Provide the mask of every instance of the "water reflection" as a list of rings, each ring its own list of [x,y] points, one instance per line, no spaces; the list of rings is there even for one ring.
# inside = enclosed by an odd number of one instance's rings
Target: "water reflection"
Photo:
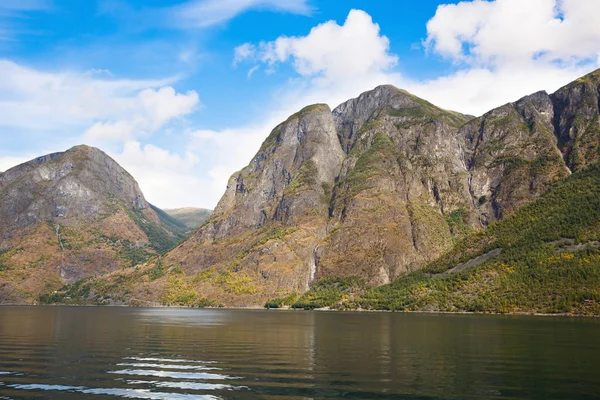
[[[480,399],[513,398],[591,398],[600,392],[600,342],[600,320],[451,315],[422,315],[379,313],[341,313],[160,309],[38,307],[6,307],[0,310],[0,396],[17,399],[31,396],[72,399],[99,396],[152,399],[204,398],[243,399],[266,398]]]

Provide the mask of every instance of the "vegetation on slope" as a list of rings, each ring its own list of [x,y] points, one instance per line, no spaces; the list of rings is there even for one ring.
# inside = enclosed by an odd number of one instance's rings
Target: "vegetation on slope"
[[[475,312],[522,312],[600,314],[600,251],[597,244],[600,234],[600,166],[595,164],[557,184],[545,195],[503,220],[493,224],[487,230],[470,234],[451,251],[424,269],[403,276],[390,284],[369,290],[342,303],[340,307],[385,310]],[[499,248],[501,253],[480,265],[457,272],[447,273],[452,267]],[[323,289],[317,285],[301,297],[307,299],[319,298],[318,307],[333,306],[342,300],[339,295],[318,296]],[[566,242],[581,244],[567,246]]]
[[[163,210],[170,216],[186,226],[189,230],[193,230],[198,228],[204,223],[208,220],[211,214],[212,210],[200,208],[187,207],[185,208],[171,209],[167,209]]]
[[[160,220],[161,224],[154,223],[145,216],[141,210],[134,209],[128,212],[129,216],[146,235],[148,238],[152,247],[158,252],[163,253],[173,248],[185,238],[186,226],[155,206],[150,205],[151,209],[156,212]]]

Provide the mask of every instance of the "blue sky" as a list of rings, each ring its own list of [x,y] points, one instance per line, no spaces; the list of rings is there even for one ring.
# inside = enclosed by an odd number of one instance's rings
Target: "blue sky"
[[[553,90],[598,67],[600,47],[599,1],[593,0],[547,0],[444,1],[225,0],[1,0],[0,9],[0,97],[0,171],[41,154],[64,150],[81,142],[104,149],[135,176],[149,200],[161,207],[197,206],[213,208],[223,192],[230,174],[246,165],[272,127],[304,105],[323,101],[332,107],[379,84],[392,83],[446,108],[476,115],[537,90]]]

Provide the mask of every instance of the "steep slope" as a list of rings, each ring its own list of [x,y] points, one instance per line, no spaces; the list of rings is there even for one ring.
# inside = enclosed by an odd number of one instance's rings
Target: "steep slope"
[[[347,303],[346,307],[405,310],[517,312],[600,314],[600,167],[597,161],[556,185],[534,202],[520,209],[514,214],[492,225],[486,230],[470,236],[451,251],[423,270],[406,275],[391,284],[374,289]]]
[[[101,295],[125,298],[120,282],[136,282],[135,298],[146,301],[188,305],[194,304],[259,305],[268,299],[281,298],[272,304],[289,304],[310,287],[321,293],[336,292],[331,288],[380,285],[422,268],[453,249],[470,258],[472,251],[461,247],[464,239],[510,216],[598,158],[600,70],[571,83],[550,96],[543,91],[495,109],[477,118],[441,109],[424,100],[388,85],[376,88],[331,110],[325,105],[313,105],[298,112],[273,130],[249,165],[231,177],[226,192],[211,217],[193,236],[143,271],[112,274],[85,287],[112,287]],[[494,256],[494,252],[474,255],[483,257],[459,266],[465,268]]]
[[[576,171],[600,157],[600,121],[599,117],[600,99],[600,69],[599,69],[560,89],[551,96],[555,111],[553,120],[559,145],[569,169]]]
[[[569,171],[557,146],[557,139],[553,128],[554,111],[551,97],[544,92],[539,92],[513,103],[497,108],[470,122],[460,129],[459,135],[466,139],[467,159],[470,177],[469,187],[477,209],[480,222],[484,225],[510,214],[523,205],[545,192],[552,183],[569,176]]]
[[[100,150],[85,146],[77,146],[63,153],[50,154],[25,163],[0,174],[0,301],[33,301],[41,293],[56,290],[64,284],[89,276],[105,273],[145,261],[148,257],[171,248],[182,239],[183,226],[147,202],[134,179],[113,160]]]
[[[462,213],[473,208],[468,188],[468,175],[461,138],[457,134],[457,127],[468,121],[469,117],[440,109],[423,100],[390,86],[381,86],[339,106],[333,112],[340,141],[347,151],[331,200],[329,234],[319,246],[318,257],[318,276],[362,276],[374,285],[386,283],[400,274],[420,267],[449,248],[453,242],[453,234],[460,235],[462,229],[467,229],[471,222]],[[460,213],[457,229],[453,233],[449,221],[453,214]]]
[[[165,212],[176,220],[183,224],[190,230],[194,230],[198,228],[205,222],[208,220],[212,211],[207,209],[190,207],[184,207],[186,208],[170,209],[164,209]]]
[[[315,249],[320,239],[325,236],[328,219],[328,207],[332,185],[339,172],[344,155],[337,137],[332,114],[327,105],[315,105],[303,109],[275,128],[247,167],[230,178],[226,192],[214,211],[209,221],[188,240],[169,253],[165,259],[166,265],[181,265],[187,275],[199,274],[195,282],[199,292],[226,302],[256,303],[279,291],[304,291],[314,279],[313,257]]]

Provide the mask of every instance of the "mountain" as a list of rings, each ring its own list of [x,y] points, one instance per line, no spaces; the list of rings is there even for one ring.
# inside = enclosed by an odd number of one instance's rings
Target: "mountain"
[[[190,230],[194,230],[200,227],[203,223],[207,221],[213,211],[208,209],[189,207],[184,208],[170,209],[163,209],[166,213],[178,221],[183,224]]]
[[[85,146],[76,146],[65,152],[46,155],[12,168],[0,175],[0,301],[29,302],[35,300],[40,293],[49,293],[80,279],[136,265],[171,248],[183,239],[183,233],[187,228],[147,202],[134,178],[101,150]]]
[[[600,149],[600,69],[550,94],[539,92],[495,109],[477,118],[440,108],[409,93],[386,84],[331,109],[321,104],[306,107],[273,129],[247,167],[231,176],[226,191],[210,218],[192,236],[159,259],[138,270],[119,271],[85,282],[69,291],[70,296],[98,301],[123,296],[124,290],[136,286],[129,296],[141,302],[187,305],[259,305],[271,298],[274,306],[295,303],[299,306],[333,305],[354,298],[357,306],[374,308],[388,306],[369,289],[381,285],[396,293],[398,288],[420,274],[455,272],[471,273],[510,253],[511,246],[488,245],[511,238],[510,229],[520,229],[519,244],[537,236],[535,230],[525,229],[530,222],[533,227],[551,226],[555,231],[548,240],[571,240],[569,247],[593,243],[594,231],[587,228],[600,225],[594,212],[568,210],[583,203],[552,194],[560,186],[573,193],[580,176],[593,176]],[[541,204],[545,210],[557,210],[562,222],[537,222],[530,210]],[[535,238],[530,249],[515,256],[535,253],[548,244]],[[577,233],[588,229],[590,235],[574,236],[561,226],[570,224]],[[523,303],[510,310],[534,309],[531,303]],[[104,288],[99,296],[86,296],[87,291]],[[458,310],[464,308],[435,305],[431,308]],[[498,226],[511,227],[492,237]],[[480,295],[477,287],[469,287],[474,298]],[[421,303],[413,308],[426,309],[431,303]],[[358,303],[362,292],[370,302]],[[421,286],[411,286],[410,291],[426,290]],[[592,194],[595,182],[586,180]],[[521,264],[526,274],[531,264]],[[515,218],[523,223],[514,225]]]
[[[370,290],[347,302],[344,307],[394,310],[515,312],[564,313],[594,315],[600,314],[600,164],[593,163],[554,186],[540,198],[476,235],[472,235],[451,251],[424,269],[401,277],[393,283]],[[339,301],[340,297],[325,305],[332,305]]]

